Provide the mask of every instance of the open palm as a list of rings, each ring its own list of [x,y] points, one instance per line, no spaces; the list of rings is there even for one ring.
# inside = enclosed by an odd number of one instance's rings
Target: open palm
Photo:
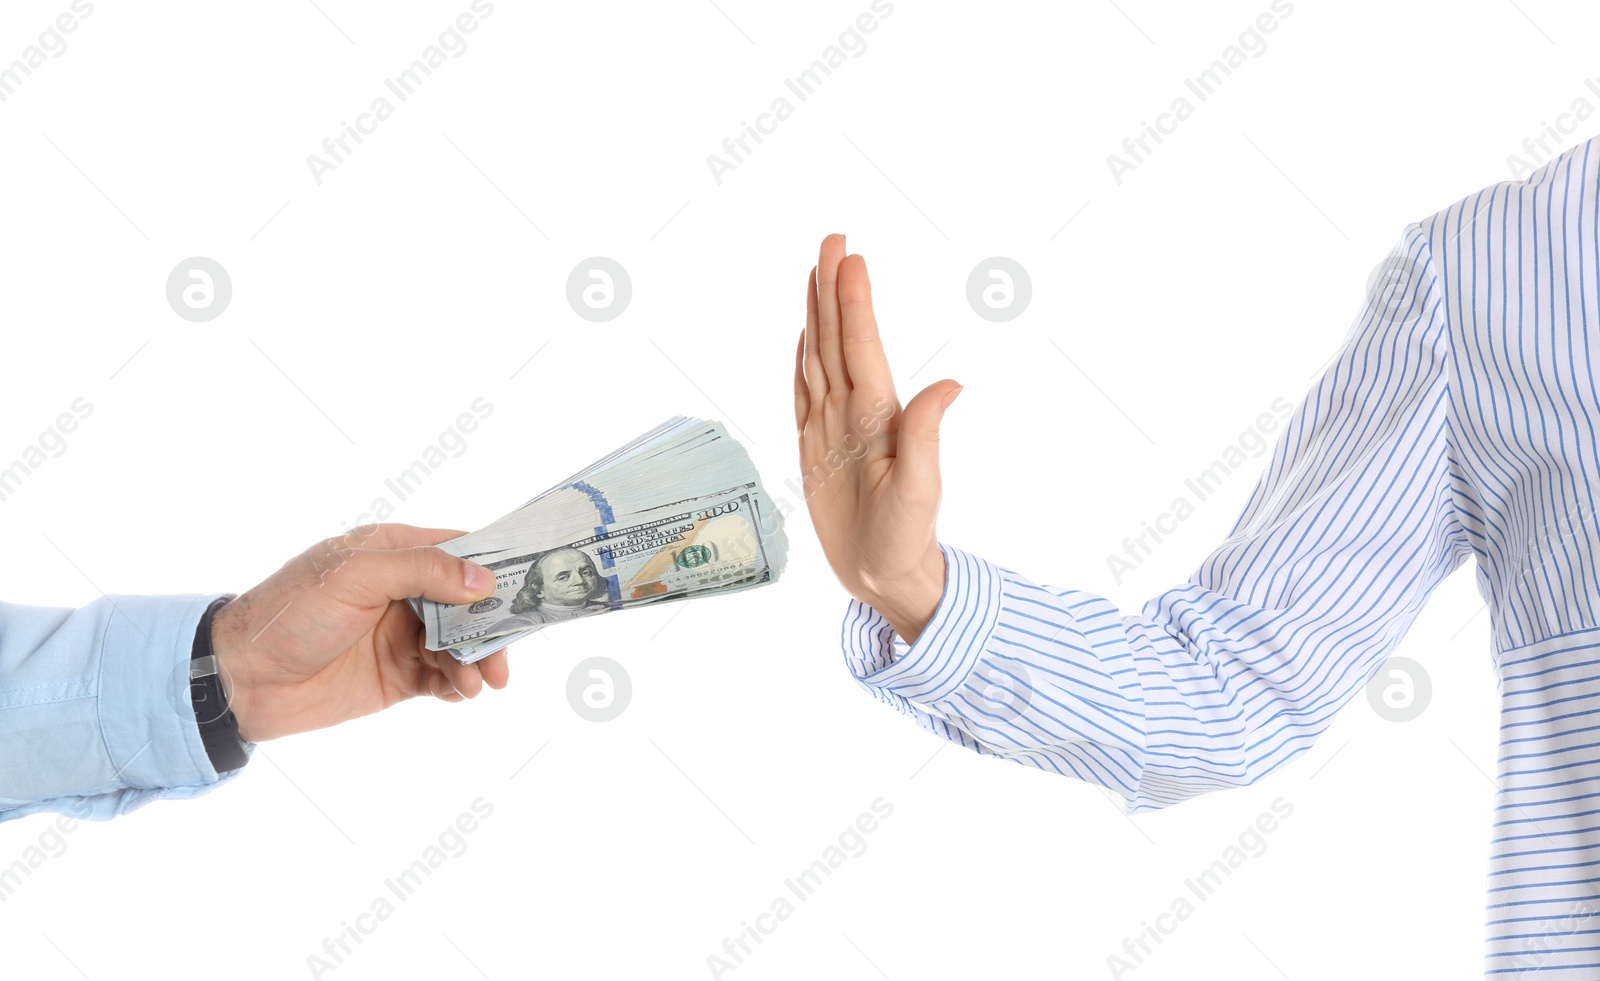
[[[929,385],[901,408],[875,320],[865,260],[859,255],[846,256],[844,235],[825,238],[808,284],[806,326],[797,346],[794,391],[802,473],[808,508],[826,558],[848,592],[877,609],[906,641],[913,641],[932,616],[944,588],[944,559],[934,530],[941,490],[938,460],[938,426],[961,386],[948,378]]]

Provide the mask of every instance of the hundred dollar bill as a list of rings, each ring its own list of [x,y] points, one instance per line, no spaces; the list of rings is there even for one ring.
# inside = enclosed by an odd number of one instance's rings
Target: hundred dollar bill
[[[779,519],[757,483],[752,482],[637,513],[612,523],[598,525],[581,538],[485,552],[458,551],[448,542],[441,546],[490,569],[496,577],[495,595],[469,605],[418,603],[427,631],[426,645],[432,650],[449,650],[463,662],[504,646],[513,635],[524,635],[555,622],[714,591],[730,591],[772,581],[784,561],[774,534]]]

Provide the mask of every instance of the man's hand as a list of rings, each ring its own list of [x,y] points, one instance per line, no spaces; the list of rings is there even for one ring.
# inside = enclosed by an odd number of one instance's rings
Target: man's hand
[[[291,560],[267,580],[217,610],[212,625],[214,653],[242,739],[253,742],[329,726],[379,711],[414,696],[430,694],[449,702],[479,695],[485,682],[497,690],[507,685],[509,670],[504,649],[470,665],[460,665],[449,653],[426,650],[424,628],[404,599],[420,596],[442,603],[471,603],[494,593],[493,576],[487,570],[431,546],[464,533],[382,523],[359,527],[346,535],[324,541]]]
[[[803,479],[810,516],[830,565],[848,592],[880,612],[907,642],[913,642],[931,618],[944,591],[945,563],[934,529],[941,487],[938,465],[938,428],[944,412],[962,388],[949,378],[930,384],[901,409],[875,322],[865,261],[860,255],[845,256],[845,236],[835,234],[823,240],[818,264],[812,271],[807,293],[807,322],[796,352],[795,405]]]

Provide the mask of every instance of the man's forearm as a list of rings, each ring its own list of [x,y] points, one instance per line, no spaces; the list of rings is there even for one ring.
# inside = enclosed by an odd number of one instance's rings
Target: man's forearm
[[[219,781],[205,753],[189,701],[188,669],[196,627],[205,608],[217,596],[121,597],[102,597],[79,610],[39,608],[0,603],[0,756],[7,764],[0,772],[0,821],[36,811],[62,810],[80,800],[89,804],[87,817],[103,819],[122,814],[159,797],[196,796]]]

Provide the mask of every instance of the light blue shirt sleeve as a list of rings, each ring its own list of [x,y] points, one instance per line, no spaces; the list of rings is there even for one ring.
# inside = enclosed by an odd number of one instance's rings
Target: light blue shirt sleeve
[[[854,600],[847,611],[841,637],[848,666],[861,685],[935,734],[978,752],[1092,782],[1119,795],[1128,814],[1160,808],[1208,791],[1252,783],[1304,753],[1380,669],[1438,584],[1476,550],[1460,514],[1476,510],[1458,455],[1450,392],[1453,375],[1438,277],[1425,236],[1414,223],[1396,253],[1411,273],[1368,305],[1313,390],[1295,408],[1229,537],[1207,557],[1193,576],[1129,613],[1090,591],[1045,587],[988,560],[941,543],[947,566],[944,594],[929,624],[908,648],[877,610]],[[1103,461],[1084,460],[1084,479],[1112,479],[1115,471]]]
[[[209,762],[193,713],[188,672],[196,628],[207,606],[223,594],[164,597],[106,596],[80,609],[35,608],[0,602],[0,822],[43,811],[69,813],[78,818],[106,820],[162,798],[193,798],[240,771],[218,775]]]

